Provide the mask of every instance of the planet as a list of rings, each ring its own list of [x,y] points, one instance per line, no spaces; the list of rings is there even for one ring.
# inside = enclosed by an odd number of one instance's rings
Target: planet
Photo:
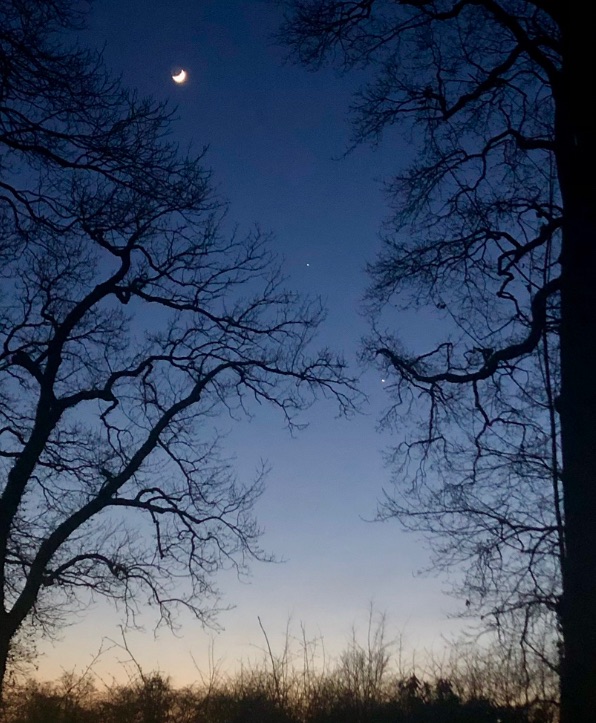
[[[173,81],[178,84],[182,84],[186,81],[187,77],[187,73],[184,69],[180,69],[179,73],[173,74],[171,75]]]

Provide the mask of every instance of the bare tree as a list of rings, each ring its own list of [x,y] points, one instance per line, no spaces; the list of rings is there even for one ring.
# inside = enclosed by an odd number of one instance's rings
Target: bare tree
[[[533,364],[512,368],[507,378],[450,403],[448,424],[441,424],[440,439],[428,440],[428,419],[423,418],[403,442],[386,454],[395,485],[386,492],[379,511],[380,519],[398,518],[405,528],[428,535],[434,568],[450,573],[454,592],[466,603],[461,615],[479,617],[483,627],[495,632],[502,643],[519,646],[530,670],[542,664],[554,671],[559,671],[561,568],[564,555],[564,538],[557,420],[554,408],[556,369],[552,369],[548,351],[544,340]],[[403,408],[399,402],[386,413],[385,424],[401,426]]]
[[[28,620],[48,629],[82,597],[100,595],[120,602],[130,623],[140,605],[155,604],[165,624],[180,605],[206,620],[217,596],[213,575],[226,565],[242,570],[251,558],[262,557],[252,507],[262,488],[262,475],[248,485],[239,484],[218,449],[213,419],[217,414],[249,414],[254,402],[274,405],[288,425],[320,392],[334,397],[345,412],[354,398],[342,362],[327,351],[309,356],[307,348],[322,317],[321,307],[286,290],[264,235],[258,231],[241,236],[225,229],[225,206],[214,196],[202,157],[183,157],[164,138],[170,126],[168,109],[120,90],[92,53],[66,46],[68,30],[78,21],[70,1],[3,2],[0,29],[1,106],[0,110],[2,291],[0,319],[0,457],[3,474],[0,502],[0,683],[12,645]]]
[[[496,390],[523,385],[546,334],[556,334],[560,343],[547,345],[561,375],[556,405],[561,434],[563,503],[565,528],[560,613],[563,641],[561,684],[563,721],[591,721],[596,711],[596,624],[593,613],[596,606],[596,484],[596,449],[592,441],[596,420],[596,378],[592,368],[596,350],[596,198],[593,170],[596,164],[593,112],[596,53],[586,8],[578,2],[557,3],[550,0],[291,0],[282,36],[302,62],[316,66],[333,57],[346,69],[365,65],[374,76],[355,98],[355,141],[378,141],[391,126],[404,123],[420,152],[413,164],[388,185],[395,211],[385,236],[385,248],[372,270],[371,300],[380,309],[388,303],[443,310],[462,330],[426,353],[407,353],[394,335],[384,333],[379,317],[373,339],[378,355],[394,374],[395,392],[428,407],[426,446],[440,445],[452,409],[466,396],[476,416],[469,423],[494,426],[488,400]]]

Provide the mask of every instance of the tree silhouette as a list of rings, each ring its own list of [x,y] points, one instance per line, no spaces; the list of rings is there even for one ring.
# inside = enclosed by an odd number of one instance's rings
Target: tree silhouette
[[[441,438],[428,443],[428,420],[423,416],[407,439],[386,454],[395,484],[385,495],[379,510],[380,519],[397,518],[408,529],[426,534],[431,545],[433,566],[451,573],[453,590],[465,603],[463,615],[476,617],[505,644],[520,645],[529,671],[536,665],[547,665],[553,672],[559,672],[559,607],[564,544],[558,428],[554,406],[556,374],[545,337],[531,362],[510,370],[509,375],[489,388],[449,403],[449,419],[443,419]],[[386,425],[402,427],[399,401],[385,414]]]
[[[354,399],[341,362],[326,351],[309,356],[307,348],[322,317],[321,307],[286,290],[264,234],[257,230],[242,237],[225,229],[225,205],[213,194],[202,156],[184,157],[165,138],[171,125],[168,108],[122,90],[92,53],[67,46],[68,31],[80,21],[70,0],[19,2],[3,2],[0,28],[1,266],[3,292],[0,301],[0,457],[4,476],[0,500],[0,683],[13,642],[28,622],[49,629],[82,598],[99,595],[119,601],[131,623],[139,606],[152,602],[166,624],[180,605],[206,620],[215,600],[214,574],[226,565],[242,570],[251,557],[262,557],[252,507],[261,490],[262,474],[248,485],[239,484],[218,449],[212,418],[223,412],[233,415],[250,412],[252,402],[273,404],[288,424],[320,393],[332,395],[346,411]]]
[[[496,427],[490,400],[517,387],[523,393],[546,335],[557,335],[557,343],[547,343],[554,369],[560,369],[556,402],[561,439],[564,522],[562,590],[559,610],[563,640],[561,678],[562,721],[589,721],[596,711],[596,624],[593,613],[596,606],[596,503],[594,430],[596,426],[596,379],[592,368],[596,350],[596,196],[594,182],[596,155],[593,118],[595,48],[585,8],[578,2],[559,3],[548,0],[361,0],[299,0],[287,2],[288,18],[281,34],[300,61],[317,67],[332,57],[346,69],[365,66],[375,76],[354,99],[355,141],[378,141],[392,126],[402,123],[420,152],[413,164],[388,184],[395,213],[386,231],[384,249],[371,270],[373,283],[369,298],[377,313],[372,342],[381,362],[392,372],[396,398],[427,406],[426,448],[440,446],[452,411],[466,398],[475,413],[469,424]],[[440,341],[432,351],[408,353],[394,335],[384,332],[383,312],[388,303],[444,312],[460,331]]]

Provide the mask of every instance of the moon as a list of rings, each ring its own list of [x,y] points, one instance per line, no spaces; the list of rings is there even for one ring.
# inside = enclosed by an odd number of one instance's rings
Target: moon
[[[187,73],[184,69],[180,69],[179,73],[173,74],[171,75],[173,81],[178,84],[181,84],[185,82],[187,78]]]

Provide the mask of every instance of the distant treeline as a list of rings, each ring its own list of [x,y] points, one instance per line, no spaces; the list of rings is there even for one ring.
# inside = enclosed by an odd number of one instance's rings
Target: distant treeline
[[[99,693],[93,687],[83,686],[81,690],[75,681],[69,680],[54,684],[42,684],[31,681],[21,687],[14,688],[8,700],[4,721],[13,723],[374,723],[551,723],[556,720],[554,710],[546,706],[519,704],[502,705],[484,697],[463,697],[457,694],[450,680],[422,681],[415,676],[395,681],[384,690],[371,697],[364,697],[333,679],[318,680],[311,690],[302,690],[298,696],[279,696],[272,675],[244,676],[212,690],[192,687],[176,690],[161,674],[154,674],[138,682]]]
[[[553,723],[557,722],[556,679],[547,669],[528,669],[523,656],[498,645],[489,648],[470,645],[455,647],[447,660],[429,662],[425,671],[406,669],[393,644],[386,643],[383,625],[369,633],[366,644],[360,644],[355,636],[344,653],[335,662],[320,665],[320,650],[315,643],[300,640],[298,652],[293,650],[288,636],[280,656],[274,653],[267,637],[263,661],[243,666],[234,674],[226,674],[214,663],[208,674],[197,673],[198,683],[184,688],[175,688],[168,677],[160,672],[146,673],[135,660],[127,684],[100,682],[91,670],[79,676],[70,672],[52,684],[26,679],[13,683],[7,691],[2,723]]]

